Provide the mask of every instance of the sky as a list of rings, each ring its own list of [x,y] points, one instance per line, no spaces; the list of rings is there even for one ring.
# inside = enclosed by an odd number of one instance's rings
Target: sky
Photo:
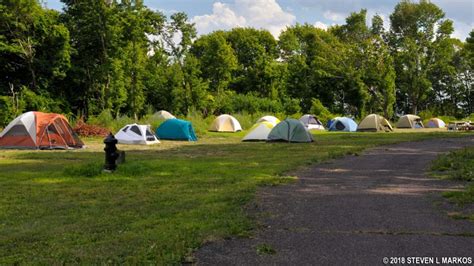
[[[178,12],[186,12],[190,19],[195,25],[199,34],[205,34],[220,29],[226,30],[236,27],[251,27],[267,29],[276,37],[288,26],[297,23],[307,23],[323,28],[336,24],[344,24],[346,17],[352,12],[365,8],[368,12],[369,21],[374,14],[380,14],[385,22],[385,27],[389,27],[389,17],[399,0],[218,0],[145,0],[145,4],[149,7],[159,11],[168,16]],[[446,17],[454,21],[455,30],[453,37],[465,40],[469,33],[474,27],[474,0],[431,0],[446,12]],[[60,10],[62,6],[59,0],[42,0],[47,7]]]

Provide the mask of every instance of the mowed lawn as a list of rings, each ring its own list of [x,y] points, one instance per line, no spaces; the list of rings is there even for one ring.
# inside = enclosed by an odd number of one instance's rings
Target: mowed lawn
[[[320,133],[315,135],[316,142],[309,144],[267,143],[240,143],[244,132],[236,134],[210,134],[195,143],[165,141],[152,147],[118,146],[126,151],[126,162],[113,174],[101,173],[104,157],[102,139],[85,139],[88,149],[72,151],[0,151],[0,264],[25,263],[30,264],[89,263],[146,263],[169,264],[183,261],[204,242],[233,235],[246,236],[254,226],[253,221],[246,216],[244,206],[253,199],[258,186],[290,182],[295,179],[285,173],[302,166],[349,154],[355,154],[368,147],[404,141],[420,140],[428,138],[461,136],[467,133],[430,132],[368,133]]]

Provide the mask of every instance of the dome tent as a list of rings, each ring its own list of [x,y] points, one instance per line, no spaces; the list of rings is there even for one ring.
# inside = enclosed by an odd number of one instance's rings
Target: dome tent
[[[251,128],[249,132],[242,140],[243,141],[262,141],[267,140],[269,134],[274,127],[275,126],[272,122],[262,121],[264,122],[257,123]]]
[[[63,115],[52,113],[46,113],[31,111],[19,116],[12,121],[7,126],[0,134],[0,148],[7,148],[30,149],[65,149],[82,148],[84,144],[72,129],[67,120]]]
[[[371,114],[367,116],[358,124],[357,131],[358,131],[381,132],[382,131],[386,132],[393,131],[393,127],[391,125],[388,121],[388,120],[381,116],[376,114]]]
[[[315,116],[313,115],[308,114],[304,115],[299,119],[304,125],[308,130],[324,130],[324,127],[320,120]]]
[[[446,126],[445,122],[442,120],[438,118],[432,118],[426,123],[425,127],[428,128],[445,128]]]
[[[130,124],[125,126],[116,133],[115,137],[118,141],[118,143],[122,144],[143,145],[147,145],[159,143],[159,141],[156,137],[151,131],[149,125]]]
[[[156,131],[156,135],[161,139],[174,140],[180,140],[197,141],[197,136],[196,138],[195,132],[192,126],[191,122],[183,120],[177,119],[169,119],[164,122],[158,127]]]
[[[336,131],[353,132],[357,131],[357,123],[353,120],[351,118],[343,117],[337,117],[333,119],[332,119],[330,123],[328,123],[329,125],[328,130],[331,131]]]
[[[276,125],[271,131],[268,136],[267,141],[277,141],[298,142],[312,142],[313,140],[312,136],[303,124],[299,120],[293,119],[285,119],[285,120]]]
[[[256,121],[256,123],[265,122],[269,122],[273,124],[274,126],[282,121],[279,120],[279,119],[274,116],[264,116],[262,117]]]
[[[209,131],[222,132],[237,132],[242,130],[241,126],[238,120],[232,116],[227,114],[223,114],[223,115],[218,116],[213,122],[209,129]]]
[[[422,128],[424,127],[422,123],[421,119],[419,116],[413,115],[408,114],[408,115],[401,116],[396,126],[398,128]]]
[[[173,119],[177,118],[167,111],[163,110],[161,110],[159,111],[154,114],[154,118],[155,117],[162,120]]]

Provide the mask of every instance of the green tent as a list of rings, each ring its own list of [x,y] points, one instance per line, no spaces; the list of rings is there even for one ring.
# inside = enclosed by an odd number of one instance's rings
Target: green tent
[[[313,142],[312,136],[301,121],[294,119],[285,119],[285,120],[276,125],[268,135],[267,141],[276,141],[299,142]]]

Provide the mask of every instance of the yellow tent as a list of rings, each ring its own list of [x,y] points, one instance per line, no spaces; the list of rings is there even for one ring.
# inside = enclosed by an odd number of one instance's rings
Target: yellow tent
[[[249,133],[241,140],[246,141],[262,141],[267,140],[269,134],[274,127],[276,125],[270,122],[264,121],[262,122],[256,123],[249,131]]]
[[[423,128],[423,125],[420,117],[415,115],[412,115],[408,114],[408,115],[401,116],[398,122],[396,127],[399,128]]]
[[[357,131],[367,131],[376,132],[383,131],[387,132],[389,131],[393,131],[393,129],[391,125],[388,120],[381,116],[376,114],[370,114],[361,121],[358,126]]]

